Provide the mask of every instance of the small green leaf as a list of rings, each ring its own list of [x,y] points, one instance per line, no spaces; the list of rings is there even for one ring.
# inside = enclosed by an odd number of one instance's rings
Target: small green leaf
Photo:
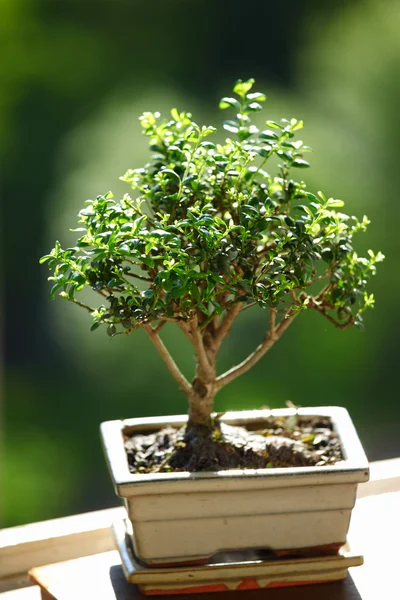
[[[244,111],[247,112],[257,112],[263,109],[262,105],[256,102],[252,102],[247,104],[244,106]]]
[[[301,168],[306,168],[310,167],[310,164],[306,161],[302,159],[297,158],[292,162],[292,166],[294,167]]]
[[[283,126],[274,121],[270,120],[268,120],[267,122],[266,120],[266,125],[271,128],[274,129],[278,129],[282,130],[283,128]]]
[[[200,294],[199,288],[197,286],[193,281],[190,285],[190,292],[191,294],[197,302],[199,302],[201,297]]]
[[[238,133],[239,129],[239,126],[235,123],[231,121],[225,121],[223,124],[223,128],[228,131],[232,133]]]
[[[341,200],[334,199],[330,198],[327,202],[327,206],[330,208],[340,208],[344,206],[344,202]]]
[[[112,337],[116,334],[117,330],[114,324],[110,324],[107,328],[107,332],[108,336]]]
[[[261,139],[272,140],[277,140],[279,139],[279,135],[276,133],[270,130],[264,130],[259,134],[259,138]]]
[[[244,98],[246,95],[251,89],[255,82],[254,78],[250,78],[250,79],[246,81],[238,80],[233,89],[233,91],[241,97]]]
[[[302,121],[298,121],[295,119],[291,119],[290,123],[292,131],[296,131],[303,128],[304,126],[304,122]]]
[[[143,255],[141,255],[139,260],[145,265],[151,268],[154,267],[154,259],[150,257]]]
[[[50,254],[48,255],[46,255],[40,258],[39,263],[39,264],[43,264],[47,261],[53,258],[54,258],[54,256]]]
[[[258,151],[259,156],[261,156],[264,158],[268,158],[270,154],[271,148],[270,146],[266,146],[268,147],[260,148]]]
[[[263,102],[267,100],[267,96],[265,94],[257,92],[253,93],[247,94],[247,99],[250,100],[256,100],[259,102]]]
[[[219,104],[219,108],[223,110],[230,107],[237,108],[235,109],[240,110],[240,103],[234,98],[229,97],[225,97],[220,100]]]
[[[178,122],[180,121],[180,118],[178,110],[176,108],[172,108],[174,109],[171,109],[171,115],[174,120]]]
[[[211,126],[203,126],[201,130],[201,137],[205,137],[215,132],[216,130],[216,128]]]

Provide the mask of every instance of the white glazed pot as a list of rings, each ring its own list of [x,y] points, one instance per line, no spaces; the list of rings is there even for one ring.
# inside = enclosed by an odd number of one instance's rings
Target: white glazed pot
[[[157,565],[203,561],[218,552],[251,549],[269,549],[279,554],[289,551],[318,552],[335,552],[345,543],[352,509],[355,503],[357,484],[368,480],[369,474],[368,462],[348,412],[341,407],[318,407],[296,411],[301,416],[314,416],[329,417],[340,438],[344,460],[332,466],[321,466],[191,473],[185,472],[150,474],[130,474],[124,446],[124,434],[152,432],[167,425],[181,427],[187,420],[187,416],[177,416],[111,421],[101,424],[101,435],[109,468],[116,492],[124,501],[133,530],[133,546],[137,558],[148,565]],[[259,424],[261,430],[265,418],[272,416],[290,416],[297,413],[292,409],[227,412],[221,420],[231,425]]]

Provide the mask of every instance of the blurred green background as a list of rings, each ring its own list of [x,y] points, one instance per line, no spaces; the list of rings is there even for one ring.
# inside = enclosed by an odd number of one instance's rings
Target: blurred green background
[[[382,250],[387,256],[370,288],[376,297],[376,309],[366,316],[366,331],[338,331],[314,313],[304,314],[265,359],[217,398],[216,410],[282,406],[287,399],[302,405],[341,404],[351,411],[370,460],[400,455],[399,434],[398,352],[399,326],[396,295],[400,292],[399,262],[400,64],[400,4],[395,0],[360,0],[321,3],[316,0],[257,1],[121,0],[0,0],[0,146],[2,170],[3,324],[5,329],[1,439],[2,465],[0,525],[7,526],[105,507],[117,504],[101,454],[97,425],[105,419],[186,412],[187,403],[142,331],[110,341],[101,329],[90,334],[90,318],[73,305],[48,299],[47,268],[38,266],[38,258],[50,249],[56,236],[64,245],[73,239],[67,230],[76,225],[76,214],[85,200],[112,189],[116,195],[128,189],[117,179],[127,168],[141,166],[148,152],[137,118],[143,110],[190,110],[197,121],[217,125],[222,117],[216,108],[218,99],[230,91],[236,78],[256,77],[256,88],[269,94],[264,118],[296,117],[307,122],[302,138],[315,149],[307,181],[315,188],[346,201],[347,211],[361,217],[365,212],[372,221],[368,234],[359,238],[360,249]],[[221,370],[241,360],[263,336],[265,313],[250,310],[233,331],[220,359]],[[188,377],[192,376],[192,358],[180,331],[165,328],[164,338]]]

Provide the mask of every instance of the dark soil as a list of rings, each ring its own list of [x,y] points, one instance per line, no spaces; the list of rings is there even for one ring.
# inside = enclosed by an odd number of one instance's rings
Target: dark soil
[[[125,445],[130,471],[134,473],[149,473],[183,471],[214,471],[232,469],[252,469],[303,466],[316,466],[333,464],[343,459],[340,442],[328,418],[292,417],[269,418],[262,423],[264,428],[252,431],[238,426],[232,426],[216,421],[213,430],[201,426],[180,428],[166,427],[159,431],[148,434],[134,434],[125,438]]]

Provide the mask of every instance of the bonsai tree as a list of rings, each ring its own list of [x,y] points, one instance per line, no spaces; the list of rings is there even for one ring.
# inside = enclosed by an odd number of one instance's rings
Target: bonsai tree
[[[150,142],[151,160],[143,167],[127,171],[121,179],[133,189],[117,202],[111,192],[88,201],[79,214],[79,236],[74,247],[65,249],[57,241],[52,251],[41,259],[53,270],[51,296],[58,295],[88,311],[93,318],[92,331],[104,325],[109,336],[127,335],[139,328],[144,329],[180,388],[189,398],[189,424],[210,427],[215,394],[252,368],[271,348],[301,313],[313,309],[339,329],[362,325],[363,312],[374,304],[374,297],[366,292],[366,284],[384,255],[369,250],[367,258],[359,256],[353,246],[354,234],[365,231],[369,222],[365,215],[361,221],[342,212],[343,201],[312,193],[295,174],[310,166],[303,156],[311,149],[295,138],[304,122],[296,120],[267,121],[262,131],[251,122],[251,116],[261,110],[266,95],[251,91],[255,80],[237,81],[233,89],[235,97],[224,97],[219,104],[220,109],[232,111],[232,118],[222,124],[230,136],[219,144],[215,139],[215,127],[197,125],[190,114],[173,109],[170,118],[162,119],[159,113],[144,113],[139,122]],[[254,305],[266,311],[265,334],[253,352],[239,364],[222,374],[217,373],[217,358],[220,348],[240,314]],[[197,361],[193,381],[187,381],[159,335],[166,322],[174,322],[192,344]],[[83,288],[90,288],[99,302],[87,304],[75,297]]]

